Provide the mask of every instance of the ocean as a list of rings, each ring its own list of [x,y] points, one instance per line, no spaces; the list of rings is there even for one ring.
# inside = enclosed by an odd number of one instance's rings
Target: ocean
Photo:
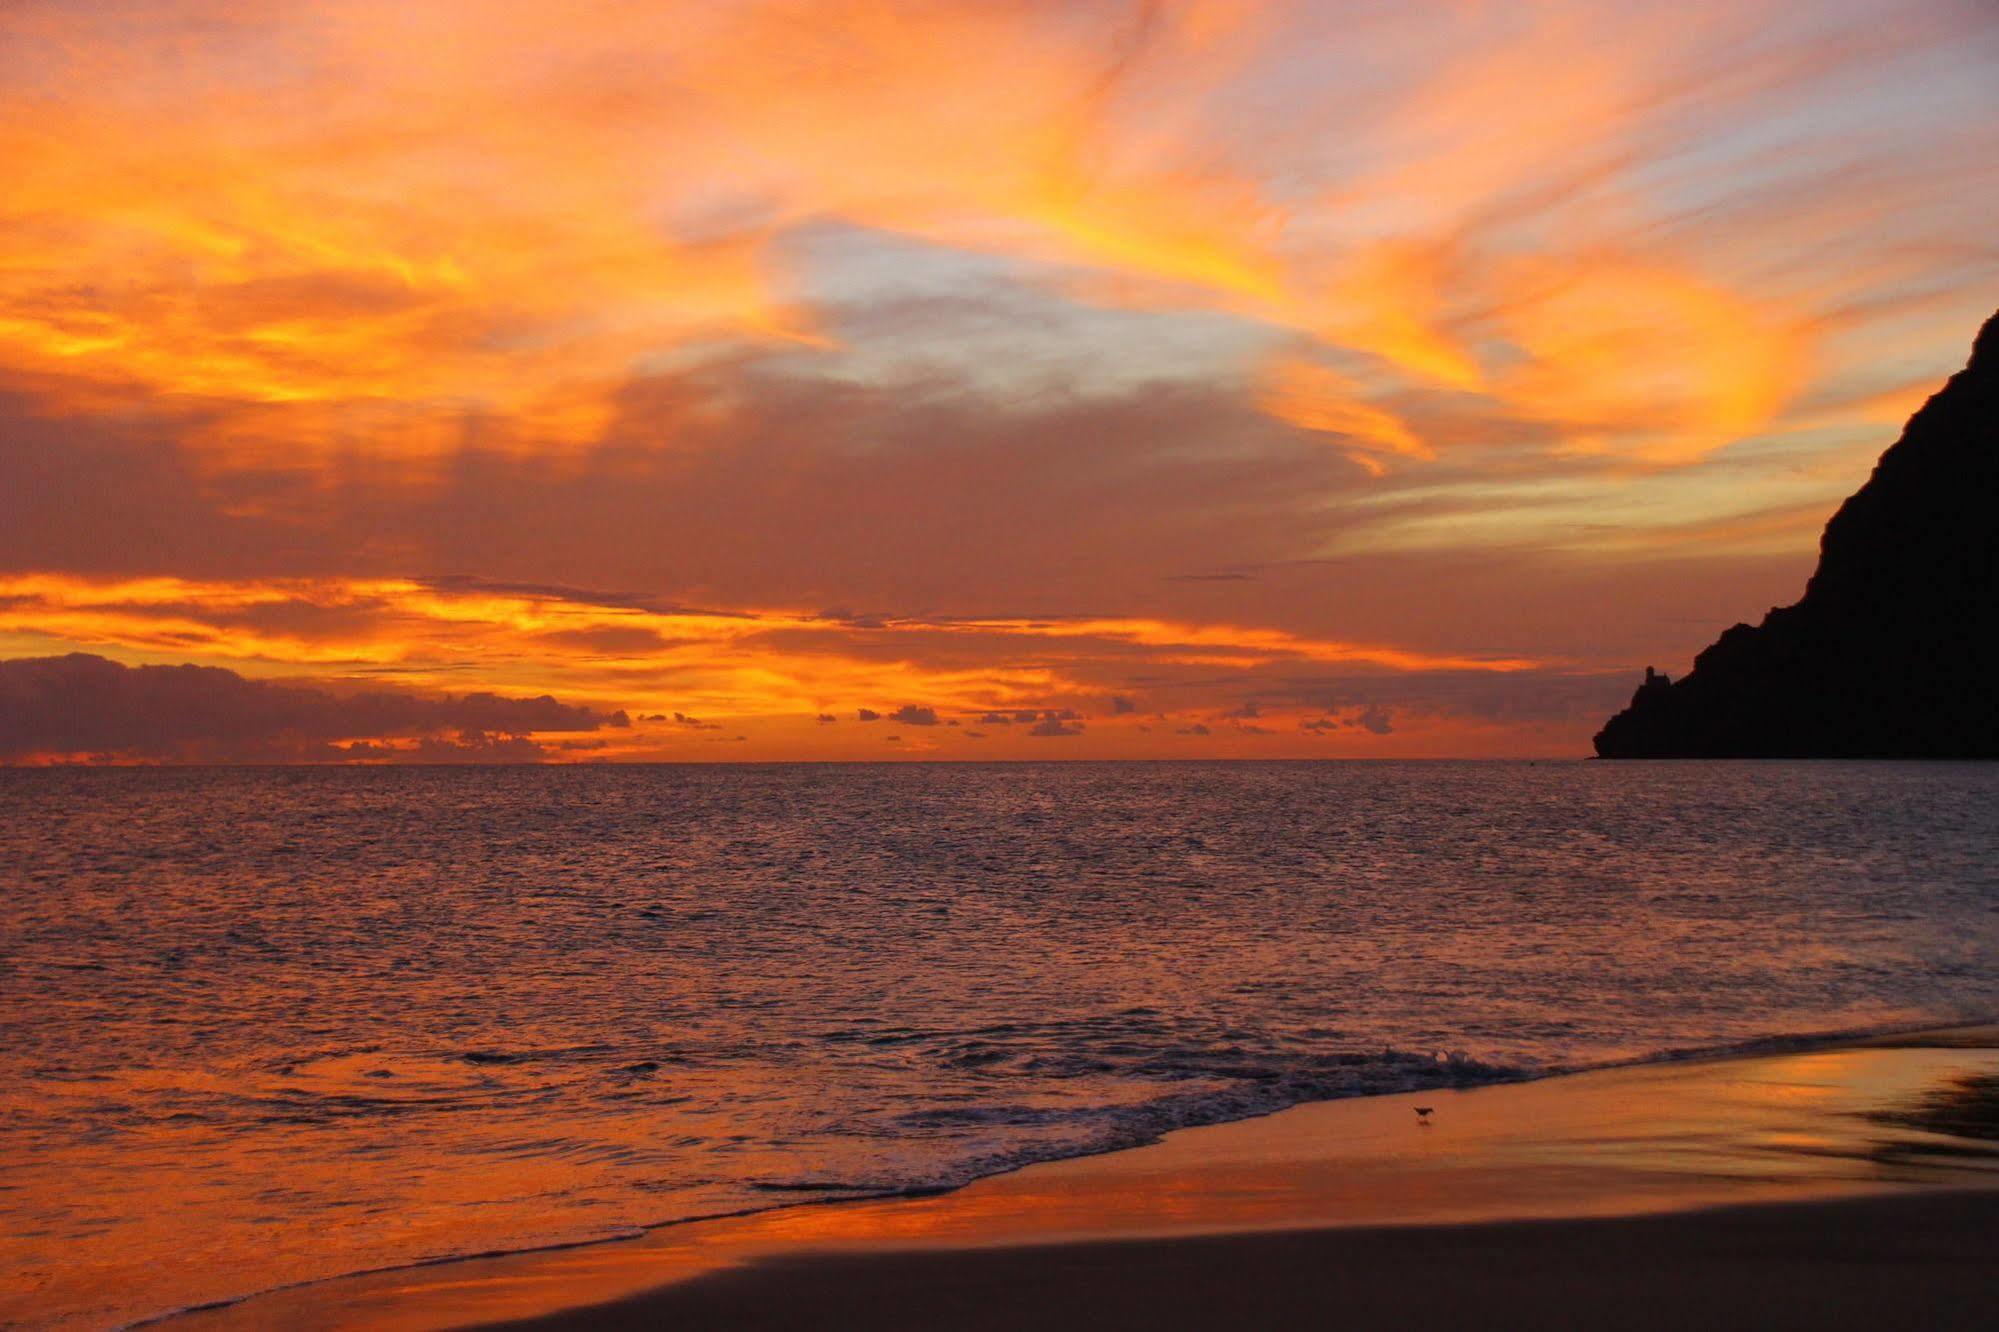
[[[951,1187],[982,1175],[1317,1099],[1517,1079],[1600,1065],[1999,1015],[1999,765],[1896,763],[1304,763],[0,770],[0,1322],[103,1327],[304,1280],[441,1258],[610,1237],[686,1218],[850,1197]]]

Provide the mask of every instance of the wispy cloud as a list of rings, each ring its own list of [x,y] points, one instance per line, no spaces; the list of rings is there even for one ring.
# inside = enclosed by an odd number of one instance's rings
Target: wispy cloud
[[[605,716],[635,714],[631,732],[610,745],[616,753],[639,753],[678,743],[676,736],[755,723],[819,732],[822,745],[860,743],[824,726],[847,710],[860,721],[945,730],[970,722],[1038,738],[1080,736],[1089,716],[1130,730],[1139,706],[1111,689],[1118,680],[1144,678],[1149,696],[1189,708],[1260,679],[1280,682],[1332,667],[1353,679],[1433,676],[1453,681],[1476,676],[1536,678],[1563,665],[1510,656],[1470,656],[1316,638],[1277,629],[1128,618],[880,617],[862,629],[815,612],[768,608],[657,610],[557,596],[425,580],[282,580],[211,582],[164,578],[92,580],[57,574],[0,576],[0,641],[79,644],[135,662],[200,660],[271,678],[341,676],[427,691],[551,689]],[[891,691],[913,700],[888,709],[856,701]],[[1432,711],[1441,724],[1450,720],[1447,704]]]
[[[1921,144],[1943,166],[1976,173],[1990,133],[1880,116],[1835,143],[1812,133],[1811,108],[1948,61],[1948,44],[1991,39],[1975,10],[1874,14],[1865,6],[1462,6],[1446,24],[1375,8],[1190,2],[1070,9],[1016,0],[977,5],[738,3],[666,10],[559,3],[396,5],[370,0],[250,8],[189,0],[174,4],[10,6],[0,138],[12,166],[0,287],[0,355],[81,409],[129,388],[211,406],[194,436],[267,459],[360,447],[432,456],[466,439],[558,450],[594,439],[613,417],[618,386],[682,348],[828,346],[780,240],[824,217],[1029,264],[1054,291],[1138,308],[1219,309],[1357,360],[1372,382],[1346,394],[1323,368],[1304,405],[1295,381],[1270,397],[1276,409],[1416,458],[1428,449],[1373,401],[1383,388],[1476,393],[1574,447],[1684,462],[1769,425],[1809,379],[1816,331],[1854,292],[1760,279],[1799,237],[1851,249],[1891,217],[1892,173],[1868,210],[1815,194],[1779,153],[1794,149],[1843,172]],[[1760,257],[1702,219],[1758,209]],[[1273,109],[1258,123],[1222,110],[1259,97]],[[1911,241],[1931,244],[1937,219],[1910,217]],[[1304,68],[1336,69],[1305,92]],[[1913,276],[1877,263],[1882,284]]]
[[[124,660],[538,694],[660,718],[608,739],[612,757],[715,741],[674,714],[749,735],[744,754],[843,753],[865,729],[818,720],[888,714],[909,751],[983,735],[997,753],[1065,709],[1072,749],[1376,744],[1380,753],[1580,745],[1603,680],[1698,646],[1706,631],[1779,600],[1810,558],[1814,529],[1988,312],[1999,259],[1982,199],[1999,183],[1999,20],[1977,3],[1318,3],[742,0],[650,8],[603,0],[301,0],[19,0],[0,11],[0,647],[19,657],[83,648]],[[1272,735],[1208,722],[1254,694]]]

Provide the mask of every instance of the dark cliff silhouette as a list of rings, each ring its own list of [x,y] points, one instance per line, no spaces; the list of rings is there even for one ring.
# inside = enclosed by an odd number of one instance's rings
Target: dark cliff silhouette
[[[1999,464],[1999,313],[1978,333],[1969,363],[1914,415],[1860,490],[1847,499],[1824,529],[1818,566],[1797,604],[1771,610],[1759,627],[1737,624],[1697,656],[1692,671],[1676,683],[1650,670],[1628,708],[1611,719],[1594,739],[1598,755],[1607,758],[1740,757],[1999,758]]]

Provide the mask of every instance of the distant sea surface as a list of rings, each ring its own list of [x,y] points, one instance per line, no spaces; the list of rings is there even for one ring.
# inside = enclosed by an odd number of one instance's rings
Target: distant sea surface
[[[1019,765],[0,771],[0,1323],[105,1325],[294,1282],[441,1257],[603,1237],[694,1216],[957,1183],[1027,1162],[1139,1142],[1170,1128],[1261,1113],[1303,1100],[1482,1082],[1773,1039],[1999,1015],[1999,764],[1180,763]]]

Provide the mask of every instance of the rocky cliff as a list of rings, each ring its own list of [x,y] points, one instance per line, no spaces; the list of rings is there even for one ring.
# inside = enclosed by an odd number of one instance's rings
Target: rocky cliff
[[[1605,758],[1746,757],[1999,758],[1999,434],[1999,313],[1978,334],[1969,363],[1914,415],[1863,486],[1843,503],[1824,530],[1819,563],[1800,602],[1770,611],[1759,626],[1737,624],[1696,657],[1692,672],[1676,682],[1650,671],[1630,704],[1595,736],[1596,753]]]

